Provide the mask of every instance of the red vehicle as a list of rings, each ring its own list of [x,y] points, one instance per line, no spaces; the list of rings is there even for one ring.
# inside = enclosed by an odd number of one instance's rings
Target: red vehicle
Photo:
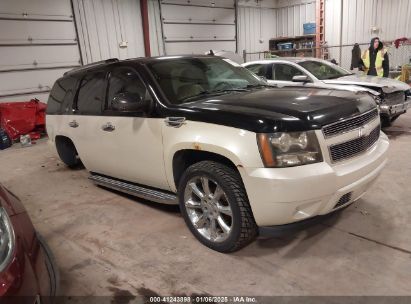
[[[0,303],[18,303],[45,304],[52,303],[53,298],[56,294],[58,283],[58,273],[51,253],[44,241],[35,230],[31,221],[27,213],[19,199],[12,193],[0,185]]]

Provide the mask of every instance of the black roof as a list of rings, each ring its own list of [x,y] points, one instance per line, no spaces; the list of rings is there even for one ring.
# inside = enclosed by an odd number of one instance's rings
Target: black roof
[[[77,74],[81,72],[89,71],[93,71],[95,69],[110,65],[112,64],[128,62],[135,63],[150,63],[159,60],[171,60],[179,58],[207,58],[212,57],[209,55],[201,55],[203,54],[197,55],[191,54],[189,55],[179,55],[165,56],[145,57],[131,58],[123,60],[120,60],[116,58],[113,58],[84,65],[66,72],[63,76],[69,75],[73,75]],[[218,59],[222,57],[216,56],[212,56]]]

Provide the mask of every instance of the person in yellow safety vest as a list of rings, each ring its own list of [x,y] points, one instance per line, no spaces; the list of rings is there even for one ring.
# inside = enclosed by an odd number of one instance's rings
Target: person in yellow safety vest
[[[384,48],[382,43],[378,37],[374,37],[370,43],[370,47],[362,54],[360,66],[364,72],[368,75],[383,77],[388,77],[389,73],[389,62],[388,53],[386,49]]]

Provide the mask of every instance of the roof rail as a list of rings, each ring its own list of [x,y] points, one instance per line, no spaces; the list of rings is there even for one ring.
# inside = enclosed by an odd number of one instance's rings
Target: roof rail
[[[104,60],[95,62],[72,69],[64,73],[64,75],[66,75],[83,70],[84,70],[97,66],[111,63],[118,62],[119,62],[119,59],[117,58],[112,58]]]

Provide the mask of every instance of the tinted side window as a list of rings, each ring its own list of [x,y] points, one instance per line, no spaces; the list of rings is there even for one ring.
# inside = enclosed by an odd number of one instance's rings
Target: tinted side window
[[[253,65],[247,66],[247,69],[259,76],[266,76],[265,74],[266,70],[265,65],[260,64],[257,64]]]
[[[86,75],[82,80],[80,86],[78,94],[76,111],[78,109],[79,114],[90,115],[97,115],[101,114],[103,106],[105,100],[106,86],[106,72],[97,72],[95,73]]]
[[[47,108],[46,113],[49,114],[58,114],[69,113],[72,107],[73,99],[75,94],[76,88],[77,79],[69,76],[67,77],[58,79],[55,83],[50,93],[47,104]]]
[[[274,70],[273,77],[274,80],[291,81],[294,76],[300,75],[304,75],[304,73],[302,72],[297,68],[291,65],[285,64],[275,64]]]
[[[144,84],[139,76],[137,72],[130,68],[125,67],[121,67],[113,70],[110,74],[108,94],[108,109],[111,109],[111,102],[116,95],[122,93],[129,93],[138,95],[145,99],[149,99],[150,97]]]
[[[259,76],[265,77],[268,79],[272,79],[272,64],[257,64],[253,65],[247,66],[247,69]]]

